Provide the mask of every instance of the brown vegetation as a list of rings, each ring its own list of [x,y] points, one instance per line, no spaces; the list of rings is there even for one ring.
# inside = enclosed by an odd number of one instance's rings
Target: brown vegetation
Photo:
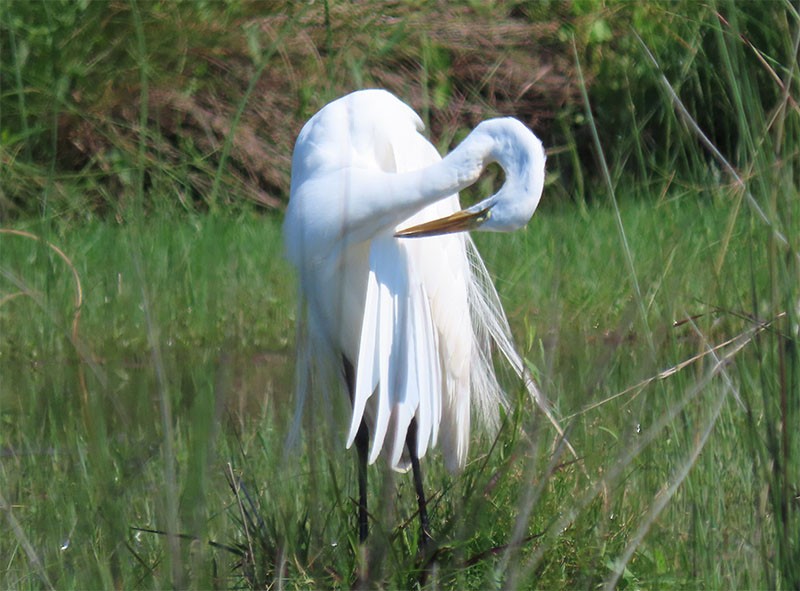
[[[265,4],[252,5],[248,14],[231,23],[197,22],[186,46],[182,70],[174,72],[153,71],[147,97],[147,131],[140,130],[141,90],[135,69],[130,70],[131,79],[111,82],[101,95],[77,89],[72,95],[76,103],[91,95],[94,103],[60,116],[58,163],[75,171],[91,167],[102,175],[117,176],[112,156],[117,149],[135,155],[140,138],[146,138],[147,163],[164,168],[181,168],[174,176],[183,178],[179,198],[199,204],[209,199],[226,141],[231,145],[221,178],[227,201],[244,197],[268,208],[280,208],[288,193],[292,144],[304,121],[326,101],[361,87],[385,87],[404,99],[428,119],[432,137],[450,139],[459,128],[470,128],[491,114],[512,114],[544,134],[562,108],[580,98],[569,49],[558,37],[560,21],[538,22],[512,15],[483,14],[469,8],[439,4],[421,11],[402,3],[387,5],[378,12],[374,3],[332,3],[328,14],[321,3],[308,5],[294,14],[287,10],[273,11]],[[192,170],[186,170],[186,150],[194,151]],[[240,120],[236,111],[243,105]]]

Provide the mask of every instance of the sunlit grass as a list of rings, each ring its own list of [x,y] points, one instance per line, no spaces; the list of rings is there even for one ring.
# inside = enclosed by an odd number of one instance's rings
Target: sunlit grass
[[[229,500],[221,465],[209,463],[224,449],[217,435],[222,421],[235,434],[242,425],[258,425],[276,391],[286,396],[291,373],[288,345],[291,335],[292,286],[281,253],[277,222],[266,218],[176,220],[163,216],[136,229],[107,222],[71,228],[65,234],[49,233],[49,239],[67,249],[83,286],[84,301],[76,336],[71,336],[75,282],[63,261],[39,243],[14,235],[1,235],[5,301],[0,309],[3,336],[2,445],[4,451],[5,495],[17,491],[7,502],[19,503],[20,515],[35,507],[35,515],[58,528],[34,527],[43,537],[34,544],[39,551],[55,550],[54,558],[102,551],[90,561],[97,586],[105,576],[124,576],[107,570],[135,556],[129,548],[131,526],[155,526],[163,514],[163,464],[159,455],[164,436],[159,421],[158,401],[163,388],[173,404],[175,448],[188,531],[206,531],[206,494],[221,493],[211,513],[221,512]],[[144,275],[165,383],[156,374],[148,333],[140,274]],[[140,248],[141,270],[135,268],[131,249]],[[34,498],[52,499],[43,507]],[[57,551],[66,542],[70,549]]]
[[[69,271],[50,252],[30,242],[3,235],[3,267],[31,291],[47,291],[46,301],[20,295],[0,307],[3,330],[3,403],[4,493],[55,587],[124,582],[157,586],[176,575],[195,583],[244,576],[231,552],[206,545],[210,541],[233,546],[245,541],[225,474],[230,461],[268,524],[255,534],[261,576],[272,581],[281,561],[292,584],[347,584],[354,571],[353,459],[338,440],[310,439],[287,460],[284,447],[291,411],[292,279],[281,256],[277,219],[155,218],[139,227],[135,244],[129,227],[101,222],[50,236],[72,259],[86,291],[78,338],[95,363],[84,392],[78,380],[79,357],[68,333],[73,285]],[[757,551],[747,539],[754,527],[750,497],[740,494],[752,486],[753,472],[737,435],[744,419],[741,409],[719,379],[694,395],[690,392],[712,365],[712,356],[589,410],[584,410],[751,327],[740,311],[721,305],[748,294],[730,294],[727,287],[745,281],[751,253],[744,247],[733,250],[721,274],[710,273],[730,205],[721,199],[704,204],[685,196],[653,205],[623,199],[622,214],[642,283],[647,286],[648,318],[657,347],[656,359],[643,347],[611,210],[593,206],[582,219],[564,208],[544,208],[523,234],[478,237],[520,342],[545,391],[564,416],[574,416],[570,439],[582,455],[580,467],[562,456],[533,507],[524,508],[524,498],[545,476],[554,433],[524,412],[519,418],[529,434],[520,438],[509,425],[495,445],[484,437],[464,475],[455,478],[444,472],[435,456],[426,466],[438,543],[438,580],[444,585],[479,584],[512,576],[583,586],[602,580],[674,470],[683,466],[714,402],[725,396],[719,426],[685,483],[635,554],[625,574],[633,581],[682,585],[701,578],[711,585],[759,581]],[[413,491],[405,476],[381,477],[382,469],[373,469],[373,493],[381,500],[373,528],[374,552],[385,557],[370,573],[398,585],[411,585],[417,573]],[[139,243],[174,420],[180,531],[200,541],[181,540],[178,568],[166,571],[164,537],[129,528],[165,529],[160,388],[144,326],[140,286],[133,276],[130,248]],[[16,556],[4,576],[9,586],[18,586],[30,567],[17,537],[9,537],[4,552]],[[531,510],[522,546],[513,552],[505,547],[521,511]],[[743,572],[732,562],[719,566],[705,546],[729,553],[752,567]],[[571,511],[567,530],[545,539],[541,557],[535,540]],[[736,223],[733,232],[747,245],[748,223]],[[81,579],[71,570],[76,563],[90,567]]]

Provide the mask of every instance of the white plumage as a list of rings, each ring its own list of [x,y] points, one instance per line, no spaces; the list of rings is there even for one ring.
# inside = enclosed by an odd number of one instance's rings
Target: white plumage
[[[471,406],[478,407],[475,416],[492,426],[505,399],[492,367],[492,346],[501,352],[520,376],[524,367],[512,344],[508,325],[494,288],[467,233],[438,233],[464,229],[509,230],[523,226],[533,214],[542,192],[545,156],[540,142],[524,125],[513,119],[494,119],[480,125],[444,159],[420,132],[424,125],[413,110],[386,91],[365,89],[328,104],[308,121],[297,138],[292,165],[291,195],[284,225],[287,256],[299,273],[300,299],[297,392],[301,407],[310,388],[319,387],[332,373],[340,370],[344,356],[355,368],[352,417],[346,444],[350,447],[364,418],[371,434],[370,464],[383,452],[394,469],[407,470],[406,436],[411,419],[416,418],[416,452],[421,457],[439,443],[448,467],[453,471],[465,465],[469,445]],[[457,192],[476,181],[487,164],[496,161],[504,168],[507,180],[499,192],[460,214]],[[400,228],[446,218],[402,235],[426,235],[416,239],[395,236]],[[532,382],[527,381],[532,393],[538,397]]]

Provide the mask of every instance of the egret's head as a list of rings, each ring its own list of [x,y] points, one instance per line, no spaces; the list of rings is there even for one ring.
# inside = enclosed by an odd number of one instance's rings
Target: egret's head
[[[398,231],[395,237],[421,237],[473,230],[490,231],[513,231],[526,225],[536,209],[542,195],[545,173],[545,154],[541,141],[526,127],[516,119],[504,118],[490,120],[480,124],[471,135],[479,136],[483,134],[489,137],[492,147],[485,162],[498,162],[505,172],[506,180],[497,193],[473,206],[445,217]]]

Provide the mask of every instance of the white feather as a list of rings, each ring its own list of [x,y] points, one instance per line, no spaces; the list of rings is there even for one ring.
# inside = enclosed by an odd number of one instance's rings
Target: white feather
[[[391,371],[391,358],[394,346],[396,294],[391,292],[391,284],[385,281],[390,278],[382,275],[391,273],[398,268],[394,265],[383,265],[385,253],[381,247],[380,240],[376,238],[373,242],[372,254],[375,253],[375,266],[379,287],[379,299],[377,323],[378,327],[378,340],[377,344],[379,369],[378,397],[372,444],[368,462],[373,464],[381,450],[388,429],[391,416],[391,402],[395,386],[394,377]]]
[[[355,438],[362,421],[368,399],[372,396],[379,381],[379,350],[377,346],[379,288],[378,279],[374,270],[370,270],[368,279],[358,356],[356,367],[356,376],[355,391],[350,429],[345,447],[350,448]]]

